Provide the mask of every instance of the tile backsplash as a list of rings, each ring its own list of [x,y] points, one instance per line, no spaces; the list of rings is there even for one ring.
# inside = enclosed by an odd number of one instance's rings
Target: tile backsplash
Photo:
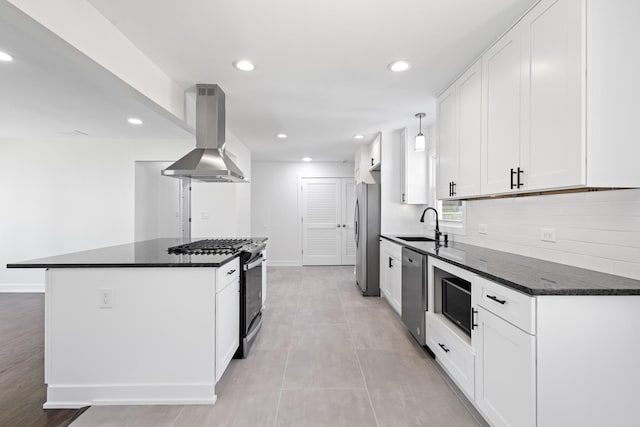
[[[604,191],[468,201],[466,211],[467,216],[466,234],[453,236],[453,240],[580,267],[633,278],[640,279],[640,189]],[[556,230],[556,242],[541,241],[541,228]],[[482,235],[478,230],[485,225],[487,233]]]

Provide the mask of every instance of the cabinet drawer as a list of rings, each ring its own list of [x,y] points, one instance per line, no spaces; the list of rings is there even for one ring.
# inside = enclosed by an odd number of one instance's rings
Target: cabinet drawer
[[[229,262],[223,265],[217,269],[216,278],[216,292],[219,292],[232,282],[238,279],[240,274],[240,270],[239,257],[237,257]]]
[[[459,337],[452,332],[435,316],[428,316],[426,332],[427,336],[427,344],[434,353],[437,359],[451,377],[465,393],[470,400],[474,400],[475,391],[474,360],[474,353],[471,347],[467,344],[461,341]]]
[[[397,259],[401,260],[402,258],[402,245],[394,243],[385,239],[381,239],[381,248],[389,253],[389,255]]]
[[[473,288],[474,298],[474,303],[479,305],[496,315],[509,322],[528,333],[535,334],[535,298],[524,294],[478,276]]]

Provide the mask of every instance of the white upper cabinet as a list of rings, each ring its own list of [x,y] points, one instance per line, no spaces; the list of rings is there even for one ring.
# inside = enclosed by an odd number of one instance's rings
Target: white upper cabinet
[[[379,170],[381,166],[381,136],[382,135],[378,134],[370,145],[370,153],[369,166],[369,170]]]
[[[481,127],[482,119],[482,93],[481,89],[482,83],[482,66],[481,61],[477,61],[460,77],[456,83],[457,106],[458,164],[457,178],[453,179],[452,192],[453,197],[465,197],[479,195],[481,191],[480,180]]]
[[[482,112],[481,159],[482,193],[494,193],[506,191],[512,187],[513,173],[519,165],[520,139],[521,70],[520,39],[519,27],[516,26],[483,55],[482,59],[483,69],[483,90],[484,96]]]
[[[582,114],[584,75],[582,64],[582,9],[580,1],[566,0],[542,0],[519,24],[522,40],[522,112],[520,165],[521,171],[520,183],[523,189],[533,190],[584,185],[585,153],[583,149]]]
[[[449,88],[437,99],[437,107],[438,143],[436,151],[439,153],[437,199],[461,198],[480,195],[480,142],[482,115],[482,62],[477,61]]]
[[[437,132],[437,145],[436,150],[438,157],[436,195],[438,199],[445,199],[452,196],[452,183],[457,179],[458,173],[458,149],[457,138],[456,109],[456,85],[454,84],[437,98],[437,122],[436,126]]]
[[[605,2],[594,0],[542,0],[482,55],[479,70],[482,82],[480,94],[475,91],[474,65],[439,97],[437,105],[438,177],[437,192],[439,198],[468,198],[488,195],[599,187],[640,187],[640,177],[634,160],[640,156],[640,144],[634,144],[638,134],[637,119],[640,115],[640,82],[632,71],[640,68],[640,51],[634,46],[640,35],[636,21],[640,13],[640,2],[613,0]],[[480,189],[466,186],[474,183],[474,155],[480,160]],[[481,98],[481,123],[479,131],[474,115],[477,96]],[[474,152],[479,132],[480,153]],[[458,115],[452,119],[454,109]]]
[[[416,150],[415,137],[409,134],[408,128],[404,128],[399,131],[401,150],[400,168],[401,178],[401,187],[400,202],[406,204],[418,204],[422,205],[428,203],[427,151],[426,148],[419,151]],[[424,134],[428,134],[427,129]]]

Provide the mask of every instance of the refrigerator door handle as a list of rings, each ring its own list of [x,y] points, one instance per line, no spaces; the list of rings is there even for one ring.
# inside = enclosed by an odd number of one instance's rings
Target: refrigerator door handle
[[[357,199],[356,201],[354,213],[354,235],[356,247],[358,247],[359,235],[359,203]]]

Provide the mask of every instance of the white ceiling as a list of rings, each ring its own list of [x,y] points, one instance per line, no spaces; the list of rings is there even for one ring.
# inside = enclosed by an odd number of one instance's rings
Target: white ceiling
[[[435,104],[434,95],[441,90],[530,6],[535,0],[332,0],[315,1],[291,0],[192,0],[170,1],[144,0],[88,0],[156,64],[185,88],[197,82],[220,84],[227,95],[228,128],[250,147],[256,158],[268,160],[297,160],[303,155],[310,155],[318,160],[351,160],[354,147],[352,136],[357,133],[371,135],[387,124],[411,118],[415,112],[424,111],[433,120]],[[387,64],[398,59],[408,59],[413,67],[407,72],[398,74],[387,71]],[[230,63],[239,58],[251,59],[257,70],[248,73],[235,70]],[[290,139],[284,141],[274,138],[279,131],[288,134]]]
[[[0,50],[13,54],[15,61],[8,63],[0,62],[0,138],[65,137],[71,136],[79,138],[147,138],[194,139],[191,130],[180,120],[136,91],[96,63],[7,2],[0,0]],[[127,123],[127,118],[133,116],[144,120],[144,126],[133,126]],[[89,135],[77,134],[76,130]]]

